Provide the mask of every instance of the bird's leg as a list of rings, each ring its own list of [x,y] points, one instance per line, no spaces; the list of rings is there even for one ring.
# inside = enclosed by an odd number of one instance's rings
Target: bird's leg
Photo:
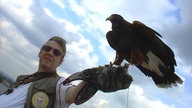
[[[127,67],[128,69],[131,64],[132,66],[132,63],[130,61],[127,65]]]
[[[130,62],[126,63],[124,65],[126,68],[127,70],[131,64],[132,66],[132,63]]]
[[[114,65],[113,64],[110,60],[110,66]]]
[[[128,69],[131,64],[129,61],[128,63],[124,63],[124,66],[121,66],[127,71],[124,71],[124,75],[127,75],[128,73]]]
[[[113,66],[113,64],[110,60],[110,63],[103,66],[99,66],[100,68],[111,67]]]
[[[118,65],[120,65],[124,59],[125,58],[123,54],[122,54],[118,51],[116,51],[116,55],[115,60],[113,63],[113,64]]]

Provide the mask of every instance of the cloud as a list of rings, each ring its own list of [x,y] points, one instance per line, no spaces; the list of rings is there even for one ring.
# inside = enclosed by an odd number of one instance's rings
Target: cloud
[[[191,64],[187,64],[184,60],[178,57],[177,61],[178,59],[178,64],[179,64],[181,65],[177,66],[176,70],[177,68],[179,73],[180,72],[185,75],[188,76],[192,77],[192,65]]]
[[[130,91],[129,96],[131,96],[132,93],[133,94],[135,95],[132,95],[133,96],[129,98],[130,102],[129,103],[132,108],[139,108],[143,107],[144,104],[146,108],[175,108],[174,105],[170,105],[163,103],[159,100],[155,99],[151,99],[145,96],[144,93],[144,89],[139,87],[140,86],[131,86],[134,88],[129,88],[135,91]],[[139,104],[132,104],[131,106],[131,103],[136,103],[136,102]]]
[[[73,73],[77,71],[81,71],[87,68],[91,68],[96,66],[98,61],[98,59],[97,55],[93,53],[93,49],[91,43],[90,45],[90,41],[82,37],[79,41],[80,42],[72,42],[72,43],[67,45],[67,54],[65,58],[65,62],[63,63],[65,67],[64,67],[68,72],[72,72]]]
[[[128,89],[130,90],[123,90],[112,93],[109,93],[97,92],[95,96],[91,98],[88,102],[84,103],[81,105],[80,106],[72,105],[72,108],[92,108],[102,108],[100,107],[109,108],[113,107],[115,108],[119,107],[120,108],[127,108],[125,107],[132,108],[139,108],[143,107],[144,104],[145,106],[145,108],[174,108],[176,107],[172,104],[166,104],[161,102],[160,100],[156,99],[152,99],[144,95],[146,91],[142,88],[138,86],[134,85],[130,85],[132,86]]]
[[[60,8],[64,9],[66,7],[64,3],[60,0],[52,0],[53,3],[57,4]]]

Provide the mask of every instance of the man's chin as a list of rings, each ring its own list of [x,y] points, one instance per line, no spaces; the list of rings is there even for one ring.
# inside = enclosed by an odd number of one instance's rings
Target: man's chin
[[[47,69],[49,69],[51,65],[51,63],[43,63],[42,66],[42,68]]]

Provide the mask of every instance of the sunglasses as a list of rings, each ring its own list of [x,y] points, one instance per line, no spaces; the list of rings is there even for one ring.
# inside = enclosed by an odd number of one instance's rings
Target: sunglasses
[[[57,49],[55,49],[47,45],[44,45],[42,48],[44,51],[49,52],[53,49],[53,54],[56,56],[60,56],[61,55],[61,51]]]

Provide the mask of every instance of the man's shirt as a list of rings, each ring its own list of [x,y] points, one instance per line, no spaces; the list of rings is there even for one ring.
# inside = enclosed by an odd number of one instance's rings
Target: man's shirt
[[[15,88],[13,92],[9,94],[8,95],[4,94],[0,96],[0,108],[24,108],[24,103],[25,105],[27,95],[28,89],[31,84],[32,83],[28,83],[28,84],[21,85],[16,88]],[[54,108],[64,108],[68,108],[69,104],[68,105],[65,101],[65,93],[67,89],[70,86],[63,86],[62,82],[64,81],[64,78],[60,78],[57,83],[56,88],[56,97],[55,101]],[[60,107],[60,103],[61,103],[61,107]]]

